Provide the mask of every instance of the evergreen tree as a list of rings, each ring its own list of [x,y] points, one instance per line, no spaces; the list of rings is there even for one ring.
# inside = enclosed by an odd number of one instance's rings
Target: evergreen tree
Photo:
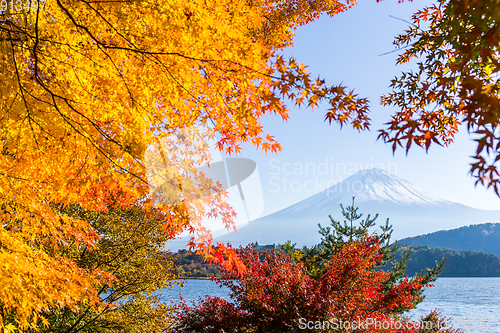
[[[382,258],[373,269],[377,269],[390,263],[392,267],[389,277],[383,284],[384,290],[389,291],[396,284],[405,277],[406,263],[410,258],[411,252],[411,246],[407,252],[401,251],[401,260],[392,260],[395,258],[397,249],[397,242],[391,243],[392,227],[387,219],[384,225],[381,225],[379,233],[374,232],[370,235],[370,230],[375,227],[378,214],[373,217],[369,214],[363,220],[363,214],[358,212],[359,207],[355,207],[355,198],[353,197],[352,205],[345,207],[340,205],[343,217],[346,218],[342,222],[335,220],[330,214],[331,226],[323,227],[319,224],[319,232],[322,236],[319,244],[308,249],[299,250],[289,241],[280,246],[283,251],[297,262],[302,262],[307,270],[307,274],[315,280],[319,280],[327,271],[327,266],[334,254],[340,252],[344,246],[353,242],[362,241],[367,236],[371,236],[371,241],[375,242],[379,242]],[[428,268],[413,276],[410,280],[413,281],[422,276],[426,284],[435,281],[444,268],[445,258],[440,262],[436,261],[436,267]],[[402,306],[394,309],[394,312],[405,312],[410,308]],[[423,288],[416,291],[416,295],[422,296]],[[414,306],[424,299],[415,298]]]

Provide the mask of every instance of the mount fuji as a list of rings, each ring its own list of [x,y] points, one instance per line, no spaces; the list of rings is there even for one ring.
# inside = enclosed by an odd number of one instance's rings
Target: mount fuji
[[[359,207],[358,212],[363,214],[364,219],[369,213],[373,218],[378,212],[377,225],[385,224],[387,217],[393,226],[392,240],[473,224],[491,222],[500,222],[500,210],[483,210],[474,208],[442,199],[425,192],[419,189],[407,181],[380,169],[375,168],[361,171],[334,185],[314,195],[284,209],[256,220],[233,232],[217,237],[216,241],[225,243],[230,242],[233,246],[244,245],[256,241],[260,244],[285,243],[288,239],[299,246],[309,246],[319,243],[318,223],[324,226],[330,225],[329,215],[338,220],[343,220],[341,213],[340,204],[344,206],[350,205],[355,196],[355,205]]]

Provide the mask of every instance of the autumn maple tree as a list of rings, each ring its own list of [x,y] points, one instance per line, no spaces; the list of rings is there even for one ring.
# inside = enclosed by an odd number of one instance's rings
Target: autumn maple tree
[[[82,304],[97,308],[100,302],[95,285],[113,285],[116,276],[97,267],[81,267],[61,249],[69,244],[92,251],[96,246],[100,235],[86,219],[53,208],[78,206],[82,211],[107,212],[110,200],[123,209],[135,204],[146,210],[158,210],[164,222],[163,229],[170,238],[186,230],[200,235],[194,244],[210,257],[233,266],[239,264],[231,250],[220,246],[218,253],[211,253],[210,237],[199,223],[204,216],[218,218],[230,228],[234,212],[224,201],[224,194],[212,195],[220,188],[195,171],[210,160],[209,154],[203,153],[203,142],[189,137],[193,131],[200,137],[213,137],[220,149],[228,153],[239,152],[241,144],[250,143],[264,151],[280,151],[280,146],[271,134],[265,133],[258,119],[269,113],[288,119],[285,98],[312,108],[322,101],[330,103],[328,117],[343,124],[350,122],[357,130],[368,127],[367,102],[342,86],[327,86],[323,80],[312,78],[301,63],[280,56],[282,48],[293,44],[294,28],[313,21],[323,13],[333,16],[350,8],[355,1],[318,0],[314,1],[227,0],[203,1],[163,0],[121,1],[48,0],[43,6],[35,1],[3,7],[0,16],[0,252],[0,328],[7,330],[33,328],[48,320],[41,314],[54,307],[78,312]]]
[[[392,92],[382,97],[382,104],[394,106],[400,109],[393,116],[386,129],[380,131],[380,136],[386,143],[391,143],[394,151],[399,145],[408,151],[413,144],[429,149],[431,144],[449,145],[463,123],[478,143],[471,167],[471,173],[476,179],[476,184],[480,183],[493,188],[496,194],[500,196],[500,177],[498,167],[500,159],[500,49],[500,0],[438,0],[437,3],[418,11],[412,16],[412,26],[396,38],[395,45],[406,48],[398,58],[398,63],[406,63],[415,58],[419,59],[415,71],[405,72],[391,81]]]
[[[328,227],[320,227],[321,243],[311,248],[297,249],[289,242],[279,246],[279,250],[257,252],[252,245],[240,249],[239,253],[247,269],[243,274],[223,268],[221,278],[212,278],[221,286],[228,287],[230,301],[217,297],[208,296],[190,305],[183,301],[173,331],[180,332],[297,332],[305,331],[314,332],[461,332],[450,327],[448,321],[435,311],[422,318],[420,322],[411,320],[403,314],[414,307],[425,297],[421,294],[425,287],[432,287],[431,283],[442,270],[443,262],[433,269],[429,269],[413,277],[405,275],[405,263],[409,256],[408,252],[401,261],[393,260],[398,243],[391,244],[390,239],[392,228],[388,222],[380,228],[382,232],[370,234],[378,215],[362,217],[353,200],[352,205],[340,208],[345,219],[342,223],[330,217],[332,224]],[[378,268],[392,262],[392,269],[386,271]]]
[[[217,297],[207,296],[198,302],[190,305],[183,301],[173,332],[350,332],[461,332],[450,327],[448,322],[435,311],[417,322],[395,313],[393,309],[402,307],[411,308],[420,297],[416,292],[427,285],[423,277],[411,280],[405,277],[385,291],[383,284],[390,276],[390,272],[373,270],[374,266],[382,259],[380,242],[372,237],[364,237],[363,239],[350,242],[342,246],[341,250],[333,254],[322,277],[318,281],[309,276],[303,263],[296,263],[292,258],[281,251],[259,253],[250,247],[240,249],[239,253],[247,269],[242,276],[234,271],[223,270],[222,278],[217,279],[217,283],[229,288],[230,301]]]
[[[102,272],[113,275],[113,279],[105,284],[99,283],[94,286],[98,296],[97,306],[80,302],[75,309],[50,306],[42,312],[43,325],[25,332],[64,332],[68,333],[85,332],[107,332],[162,333],[173,324],[170,319],[174,309],[172,305],[161,302],[155,291],[171,287],[175,279],[173,258],[171,254],[163,249],[170,236],[163,231],[164,222],[161,216],[161,212],[147,211],[138,206],[132,206],[125,208],[110,206],[107,211],[86,211],[75,205],[65,206],[59,205],[52,208],[69,217],[77,217],[88,222],[100,236],[95,248],[91,249],[72,243],[52,248],[53,256],[62,255],[74,261],[79,268],[90,270],[98,269]]]

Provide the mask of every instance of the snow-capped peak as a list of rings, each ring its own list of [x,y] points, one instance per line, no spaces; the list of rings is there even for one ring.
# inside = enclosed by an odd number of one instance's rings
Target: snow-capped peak
[[[369,201],[380,202],[390,202],[402,205],[412,204],[431,205],[435,205],[441,203],[448,203],[448,201],[434,196],[419,189],[407,181],[387,172],[382,169],[374,168],[360,171],[321,192],[285,209],[283,212],[297,212],[310,208],[321,209],[326,206],[330,207],[332,203],[351,203],[352,197],[356,197],[356,202],[365,202]]]
[[[434,204],[446,202],[446,200],[436,197],[416,187],[407,181],[389,173],[384,170],[375,168],[361,171],[348,178],[339,184],[346,186],[345,184],[349,185],[351,192],[357,192],[356,197],[360,202],[372,200],[377,201],[391,201],[402,204],[416,203],[417,204]],[[338,193],[342,194],[342,187]]]

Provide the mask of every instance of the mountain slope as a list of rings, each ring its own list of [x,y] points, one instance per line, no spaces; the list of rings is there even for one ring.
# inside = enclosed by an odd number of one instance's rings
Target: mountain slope
[[[304,200],[282,210],[256,220],[234,232],[215,238],[220,242],[229,242],[235,245],[245,244],[257,241],[261,244],[283,243],[288,240],[295,242],[300,246],[307,245],[313,245],[319,242],[318,223],[323,226],[330,225],[329,215],[337,219],[341,217],[339,204],[350,205],[354,196],[356,204],[360,208],[359,212],[373,215],[379,213],[378,223],[383,224],[388,217],[394,229],[393,239],[397,239],[482,222],[500,222],[500,211],[481,210],[455,203],[436,197],[417,188],[407,181],[379,169],[370,169],[361,171],[323,191]]]
[[[496,255],[500,256],[500,223],[487,223],[483,224],[477,224],[450,230],[444,230],[428,234],[403,239],[398,242],[402,245],[426,245],[434,247],[443,247],[458,250],[468,250],[479,251],[496,254]]]
[[[412,276],[427,268],[431,268],[436,266],[435,262],[446,258],[445,266],[440,277],[500,277],[500,257],[494,254],[476,251],[464,250],[459,251],[446,248],[436,247],[432,247],[425,245],[413,245],[410,258],[406,263],[406,268],[405,273]],[[407,252],[410,248],[407,246],[398,248],[396,254],[396,258],[400,258],[402,251]],[[387,270],[391,268],[390,264],[379,268],[382,270]]]

